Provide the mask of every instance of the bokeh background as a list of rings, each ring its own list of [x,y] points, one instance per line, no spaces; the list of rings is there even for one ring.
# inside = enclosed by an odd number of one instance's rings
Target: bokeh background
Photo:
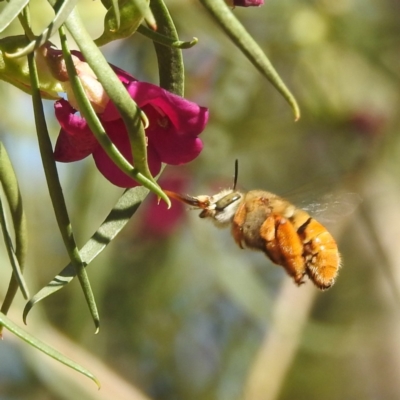
[[[90,369],[103,384],[99,392],[92,382],[34,350],[6,331],[0,346],[0,400],[93,399],[215,400],[285,400],[400,399],[400,41],[400,3],[395,0],[268,0],[262,8],[235,9],[235,13],[265,51],[300,103],[302,118],[295,123],[288,105],[224,35],[197,1],[167,0],[182,40],[199,37],[199,44],[183,53],[187,72],[186,97],[210,108],[210,123],[202,136],[205,146],[202,155],[188,166],[166,168],[162,178],[164,187],[191,194],[211,194],[232,184],[234,160],[239,159],[239,186],[245,190],[260,188],[295,197],[297,201],[317,204],[325,193],[331,195],[332,206],[325,217],[344,257],[338,282],[328,291],[321,293],[308,282],[298,289],[279,267],[272,265],[264,255],[238,249],[228,231],[221,231],[197,217],[197,213],[175,203],[169,213],[150,196],[115,241],[88,268],[101,317],[101,332],[96,336],[79,284],[75,281],[34,308],[28,318],[28,331]],[[67,256],[54,220],[39,156],[29,96],[0,81],[1,108],[0,137],[9,152],[19,178],[29,224],[30,246],[26,276],[32,294],[45,285],[67,264]],[[85,244],[122,193],[98,173],[91,158],[72,165],[58,165],[78,243]],[[143,80],[157,83],[157,66],[151,41],[137,34],[125,41],[117,41],[103,48],[108,60]],[[104,12],[100,3],[83,0],[78,4],[93,38],[100,36]],[[38,30],[48,22],[47,4],[37,1],[32,8]],[[4,294],[10,274],[5,249],[1,249],[0,296]],[[53,141],[58,133],[51,102],[45,102]],[[11,313],[13,320],[22,325],[21,311],[25,303],[19,296]],[[13,24],[4,35],[19,33],[18,27]]]

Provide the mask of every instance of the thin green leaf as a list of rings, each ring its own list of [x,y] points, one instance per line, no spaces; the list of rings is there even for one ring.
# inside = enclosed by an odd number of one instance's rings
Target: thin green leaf
[[[58,30],[64,23],[77,4],[77,0],[64,0],[61,4],[60,9],[56,10],[56,14],[53,20],[45,30],[36,39],[32,41],[24,48],[15,53],[6,55],[10,58],[16,58],[24,56],[30,53],[48,41]]]
[[[154,41],[154,42],[170,47],[174,47],[180,49],[188,49],[192,47],[198,43],[198,39],[194,37],[190,42],[177,40],[174,39],[161,34],[141,24],[136,31],[138,32]]]
[[[3,206],[3,203],[0,197],[0,224],[2,229],[4,241],[8,255],[13,271],[13,275],[17,281],[20,289],[25,299],[29,299],[29,294],[28,289],[22,274],[22,271],[15,253],[14,248],[8,226]]]
[[[158,185],[152,176],[147,163],[147,153],[146,140],[140,110],[131,98],[129,94],[87,32],[76,10],[74,10],[66,22],[67,28],[80,48],[86,60],[93,70],[113,103],[114,103],[122,117],[130,137],[134,138],[135,144],[133,147],[133,156],[135,163],[135,168],[131,167],[128,175],[156,194],[170,206],[170,200]]]
[[[280,77],[263,51],[233,14],[231,9],[227,5],[224,0],[199,0],[229,37],[231,38],[233,42],[249,60],[270,82],[282,95],[292,108],[296,122],[300,117],[300,110],[295,98]]]
[[[113,209],[104,221],[100,227],[91,238],[83,247],[80,252],[83,261],[88,264],[103,251],[110,242],[122,229],[136,211],[149,192],[149,190],[143,187],[137,187],[128,190],[122,195]],[[181,50],[174,48],[168,48],[156,45],[156,50],[160,68],[160,86],[178,95],[183,96],[184,81],[183,64]],[[70,263],[50,282],[43,288],[26,304],[23,314],[23,319],[25,323],[28,314],[35,304],[61,289],[73,280],[76,274],[74,269]],[[163,2],[159,2],[154,5],[154,0],[152,1],[153,12],[156,16],[158,25],[163,34],[167,35],[177,41],[178,38],[175,27],[169,14]],[[166,72],[169,68],[170,73]]]
[[[99,328],[99,315],[84,264],[80,256],[79,250],[76,244],[65,201],[56,166],[53,155],[53,151],[44,114],[42,100],[40,95],[38,77],[36,64],[32,52],[28,57],[29,68],[31,79],[33,107],[40,151],[50,196],[58,225],[61,234],[70,259],[76,271],[92,317],[96,328],[96,333]]]
[[[8,204],[12,220],[15,237],[15,254],[12,249],[11,254],[12,259],[16,258],[15,267],[16,275],[12,275],[1,309],[3,313],[7,314],[17,291],[20,286],[21,290],[24,287],[25,294],[29,296],[26,287],[23,282],[22,272],[24,268],[25,260],[27,249],[27,231],[26,218],[22,203],[22,199],[16,175],[6,150],[0,141],[0,181],[2,185],[5,197]]]
[[[117,19],[117,25],[119,28],[120,22],[120,15],[119,4],[118,0],[101,0],[102,3],[106,10],[114,10],[116,21]]]
[[[19,187],[17,178],[6,150],[2,143],[0,141],[0,181],[2,184],[5,196],[7,200],[10,210],[15,233],[16,247],[16,252],[21,266],[23,265],[27,249],[27,233],[26,218],[22,203],[22,198]]]
[[[96,384],[100,389],[100,384],[96,377],[89,371],[85,368],[73,361],[56,350],[33,336],[15,324],[7,317],[2,313],[0,311],[0,324],[27,343],[32,346],[56,360],[65,365],[84,375],[96,383]]]
[[[154,16],[152,11],[149,7],[150,0],[128,0],[135,4],[141,14],[143,15],[146,22],[152,29],[157,30],[158,28],[157,23]]]
[[[0,14],[0,32],[3,32],[16,17],[20,14],[23,9],[29,2],[29,0],[13,0],[7,4],[2,10]]]
[[[184,67],[182,53],[180,49],[173,47],[167,47],[154,42],[154,45],[157,57],[159,72],[160,86],[165,89],[182,97],[184,96]],[[171,38],[175,41],[179,41],[177,31],[169,12],[163,0],[152,0],[150,5],[158,27],[158,32],[161,34]]]
[[[149,192],[149,190],[143,187],[138,187],[126,190],[99,228],[82,248],[80,252],[82,259],[86,265],[90,264],[106,247],[116,236],[122,229],[137,210],[142,202]],[[76,271],[72,264],[68,264],[56,277],[43,288],[26,304],[23,314],[23,319],[25,323],[28,314],[34,305],[48,296],[63,288],[66,285],[71,282],[76,275]]]
[[[114,13],[116,22],[117,29],[118,28],[119,30],[121,17],[120,10],[118,0],[112,0],[112,9]]]

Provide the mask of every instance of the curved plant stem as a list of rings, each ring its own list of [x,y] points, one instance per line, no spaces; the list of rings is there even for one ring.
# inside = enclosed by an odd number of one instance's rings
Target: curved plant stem
[[[125,191],[109,214],[101,225],[88,241],[81,249],[80,253],[85,265],[89,265],[106,247],[112,241],[128,222],[132,216],[137,210],[150,191],[143,187],[135,187]],[[76,271],[70,262],[65,268],[44,287],[29,300],[24,309],[23,314],[23,319],[25,323],[28,314],[35,304],[69,284],[76,277]]]
[[[86,265],[96,258],[115,237],[125,225],[136,211],[149,192],[145,187],[137,187],[128,190],[123,194],[110,214],[92,237],[82,248],[80,253]],[[183,70],[183,63],[180,49],[167,47],[155,44],[159,63],[161,83],[162,87],[179,95],[183,95],[184,79]],[[24,322],[29,312],[35,304],[62,288],[73,280],[76,275],[76,271],[71,263],[69,264],[30,300],[25,307],[23,314]],[[175,27],[163,3],[158,0],[152,0],[153,11],[157,16],[157,24],[164,35],[166,35],[175,41],[179,40],[177,36]]]
[[[263,51],[233,14],[231,10],[223,0],[199,0],[206,9],[218,23],[221,27],[232,40],[234,44],[238,47],[249,60],[271,83],[283,96],[292,108],[296,122],[300,117],[300,110],[296,100],[280,77]]]
[[[93,319],[97,332],[99,328],[99,317],[97,308],[88,277],[77,246],[75,241],[71,224],[69,218],[53,155],[53,151],[49,136],[45,119],[43,109],[39,88],[39,84],[36,65],[33,54],[28,54],[28,61],[31,79],[33,107],[40,151],[46,178],[52,203],[59,228],[71,262],[76,270],[81,285]]]
[[[12,165],[5,148],[0,141],[0,179],[6,199],[8,203],[11,215],[15,237],[15,257],[21,271],[23,271],[27,248],[27,235],[26,218],[22,203],[22,199],[17,179]],[[19,287],[21,287],[16,277],[14,272],[11,277],[8,289],[1,308],[1,312],[7,314],[12,302]],[[23,280],[22,276],[20,276],[19,281]]]
[[[90,379],[95,382],[100,390],[100,383],[96,377],[88,370],[77,363],[73,361],[45,343],[41,341],[24,330],[12,322],[7,316],[0,312],[0,324],[5,327],[11,332],[31,346],[39,350],[54,359],[67,366],[84,375]]]
[[[146,140],[141,115],[141,111],[134,102],[125,88],[114,72],[106,61],[104,57],[86,30],[76,9],[70,15],[65,24],[67,28],[77,43],[86,60],[95,73],[111,100],[117,108],[124,122],[128,132],[130,140],[135,142],[132,147],[135,164],[135,169],[128,175],[133,176],[140,183],[155,193],[170,206],[170,200],[163,192],[150,173],[147,162],[147,157]]]
[[[154,41],[154,45],[156,51],[159,69],[160,86],[165,89],[180,96],[184,96],[184,67],[182,53],[180,49],[172,47],[167,47]],[[180,41],[174,24],[167,8],[162,0],[151,0],[150,7],[157,23],[159,33],[170,38],[174,41]]]
[[[176,40],[152,30],[144,25],[140,25],[137,30],[138,32],[154,41],[156,43],[158,43],[168,47],[175,47],[179,49],[188,49],[192,47],[198,43],[198,39],[194,37],[191,41],[184,41]]]

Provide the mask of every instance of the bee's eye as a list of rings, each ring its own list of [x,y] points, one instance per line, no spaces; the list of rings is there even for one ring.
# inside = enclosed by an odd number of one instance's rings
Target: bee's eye
[[[218,211],[222,211],[231,204],[235,202],[241,198],[241,196],[240,194],[236,192],[237,193],[231,193],[225,196],[219,200],[215,203],[215,210]]]

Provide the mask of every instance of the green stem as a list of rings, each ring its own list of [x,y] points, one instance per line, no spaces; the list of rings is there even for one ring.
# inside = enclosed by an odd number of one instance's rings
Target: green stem
[[[150,173],[147,162],[147,158],[146,139],[142,122],[141,111],[137,106],[100,51],[84,27],[76,9],[70,15],[66,22],[66,27],[73,37],[80,49],[86,60],[95,73],[111,100],[117,108],[126,126],[130,140],[134,142],[132,146],[135,169],[131,166],[130,171],[128,175],[132,177],[140,183],[155,193],[161,198],[170,206],[170,200],[163,192]]]
[[[85,368],[73,361],[45,343],[36,338],[15,324],[4,314],[0,312],[0,324],[6,328],[12,333],[24,341],[29,345],[33,347],[47,355],[80,373],[84,375],[90,379],[95,382],[100,390],[100,383],[96,377],[89,371]],[[0,340],[2,337],[0,332],[0,334]]]
[[[296,122],[300,117],[300,110],[296,100],[293,95],[289,90],[280,77],[263,51],[233,14],[231,10],[223,0],[199,0],[229,37],[231,38],[233,42],[259,71],[263,76],[267,78],[270,82],[282,95],[292,108]]]
[[[182,52],[179,48],[169,47],[154,42],[155,51],[156,51],[159,69],[160,86],[165,89],[182,97],[184,96],[184,68]],[[150,7],[157,23],[159,33],[170,38],[175,41],[180,41],[175,26],[167,8],[163,0],[151,0]]]
[[[15,237],[15,255],[21,271],[22,273],[24,267],[27,248],[27,233],[26,218],[22,203],[22,199],[17,179],[12,165],[5,148],[0,141],[0,179],[6,199],[10,209]],[[1,312],[7,314],[17,291],[20,286],[16,278],[15,274],[12,274],[7,292],[1,307]]]
[[[97,308],[85,267],[80,256],[78,248],[75,241],[71,224],[69,218],[56,166],[53,155],[53,151],[46,124],[39,88],[37,69],[33,53],[28,55],[28,62],[31,79],[33,107],[40,151],[50,196],[59,228],[71,262],[76,270],[82,288],[92,316],[97,332],[99,328],[99,317]]]
[[[102,252],[105,248],[115,237],[125,225],[137,210],[149,192],[143,187],[136,187],[126,191],[109,215],[97,231],[81,250],[81,254],[85,262],[88,264]],[[183,82],[184,82],[182,57],[179,49],[167,47],[165,51],[160,55],[158,53],[159,68],[164,70],[170,68],[174,70],[174,73],[164,73],[163,86],[166,89],[172,90],[179,95],[183,95]],[[48,296],[59,290],[72,281],[76,274],[74,269],[70,263],[50,282],[35,295],[26,305],[23,314],[23,319],[26,320],[28,314],[34,305]],[[162,2],[159,10],[160,2],[153,1],[153,9],[156,10],[157,18],[157,24],[163,32],[174,40],[178,40],[175,28],[168,13],[164,12],[165,8]],[[165,46],[157,46],[156,51],[161,49]]]
[[[136,31],[147,37],[156,43],[158,43],[168,47],[175,47],[179,49],[188,49],[192,47],[198,43],[198,39],[194,37],[191,41],[187,42],[173,39],[167,36],[161,34],[149,28],[144,25],[140,25]]]
[[[152,181],[148,182],[146,178],[135,168],[132,166],[120,152],[110,139],[103,127],[88,98],[76,72],[67,43],[67,37],[65,33],[64,28],[60,28],[60,38],[69,78],[72,88],[80,109],[92,132],[106,153],[121,170],[129,176],[137,181],[147,187],[150,186],[154,191],[158,190],[158,186],[154,185]]]
[[[7,222],[4,209],[2,201],[0,197],[0,224],[2,229],[4,241],[10,262],[12,266],[13,270],[13,276],[17,281],[23,295],[25,299],[29,299],[29,293],[25,282],[23,278],[21,267],[17,258],[15,252]]]

